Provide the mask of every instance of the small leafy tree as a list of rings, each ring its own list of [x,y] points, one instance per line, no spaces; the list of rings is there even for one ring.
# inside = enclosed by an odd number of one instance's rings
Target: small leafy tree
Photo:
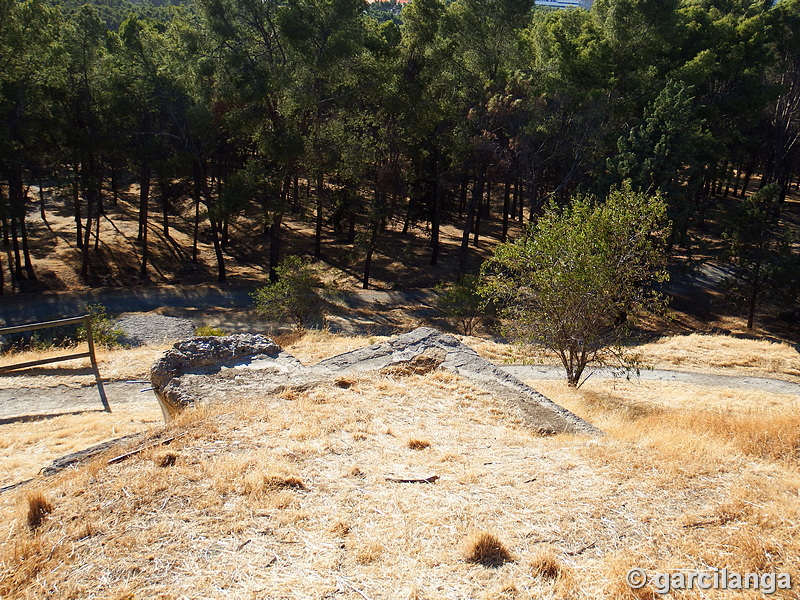
[[[257,310],[266,318],[277,320],[288,318],[298,331],[303,330],[311,320],[320,316],[323,302],[319,292],[322,286],[318,276],[308,259],[297,256],[287,256],[276,269],[278,280],[257,289],[252,293]]]
[[[632,317],[644,310],[662,307],[660,296],[652,290],[651,283],[666,280],[664,240],[668,233],[665,204],[660,196],[651,197],[634,191],[626,183],[621,189],[613,190],[603,204],[589,197],[577,197],[565,209],[551,204],[540,219],[517,242],[500,244],[482,269],[487,281],[481,288],[482,295],[496,301],[506,332],[524,341],[539,344],[558,354],[566,371],[568,385],[578,386],[587,364],[604,364],[613,356],[625,360],[618,348]]]
[[[471,335],[484,316],[483,299],[479,292],[479,277],[472,275],[465,275],[456,284],[449,286],[438,286],[442,292],[437,301],[437,306],[447,319],[457,324],[465,335]]]

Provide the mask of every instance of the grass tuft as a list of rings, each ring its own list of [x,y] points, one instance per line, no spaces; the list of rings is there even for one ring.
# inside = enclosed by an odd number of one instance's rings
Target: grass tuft
[[[531,560],[531,568],[534,576],[550,580],[555,580],[561,577],[565,571],[565,567],[553,550],[549,548],[541,549]]]
[[[40,491],[28,496],[28,502],[27,523],[29,528],[33,531],[39,528],[44,520],[53,510],[53,506]]]
[[[154,462],[158,467],[163,468],[174,466],[177,462],[179,458],[179,454],[172,452],[167,451],[159,454],[154,457]]]
[[[427,448],[431,447],[431,443],[429,441],[415,438],[411,438],[407,443],[407,447],[413,450],[423,450]]]
[[[471,534],[467,541],[467,545],[466,558],[468,562],[476,563],[488,567],[498,567],[505,563],[513,560],[512,555],[500,540],[493,534],[486,532],[479,532]]]
[[[283,489],[306,490],[307,488],[303,481],[299,478],[295,476],[273,475],[264,478],[264,486],[269,489],[278,490]]]

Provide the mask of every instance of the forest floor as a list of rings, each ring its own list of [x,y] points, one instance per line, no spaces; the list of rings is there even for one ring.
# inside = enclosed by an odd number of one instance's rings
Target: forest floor
[[[31,204],[28,221],[37,282],[23,282],[36,296],[5,293],[0,299],[0,325],[34,321],[58,313],[77,314],[85,304],[103,303],[110,313],[156,309],[207,310],[224,320],[228,309],[245,310],[251,302],[248,292],[267,281],[269,240],[263,231],[263,218],[255,206],[230,221],[229,242],[225,250],[228,284],[216,285],[216,263],[207,225],[201,222],[197,263],[191,262],[194,206],[177,206],[166,234],[160,213],[153,201],[148,230],[149,266],[147,278],[138,277],[142,249],[137,241],[138,187],[131,184],[115,206],[107,198],[96,251],[91,252],[90,280],[84,281],[79,277],[81,254],[76,245],[75,219],[71,201],[62,194],[45,191],[46,221],[41,218],[36,204]],[[365,314],[375,305],[383,311],[405,313],[416,300],[414,292],[425,294],[438,284],[455,281],[462,233],[459,220],[442,225],[440,256],[437,266],[430,266],[430,233],[425,226],[412,223],[404,235],[402,219],[390,221],[380,240],[373,264],[370,286],[375,292],[408,292],[412,295],[389,294],[377,300],[361,290],[364,253],[358,244],[349,244],[345,233],[335,233],[329,218],[323,227],[322,259],[315,261],[326,284],[348,294],[338,313],[339,318],[362,304]],[[724,281],[733,271],[723,260],[722,228],[741,200],[731,197],[709,201],[703,226],[692,229],[687,245],[675,247],[671,269],[671,281],[664,290],[670,296],[674,319],[649,323],[646,329],[654,333],[720,332],[798,341],[800,337],[800,319],[797,312],[780,311],[767,304],[760,310],[755,331],[746,331],[742,310],[725,294]],[[283,254],[311,254],[313,250],[313,215],[296,212],[285,215],[282,240]],[[481,234],[476,247],[471,236],[469,269],[475,271],[496,245],[502,227],[496,206],[501,198],[494,198],[495,211],[482,217]],[[800,193],[793,191],[785,204],[784,218],[800,228]],[[359,323],[369,325],[369,319],[360,319],[342,330],[357,332]],[[521,224],[512,221],[509,236],[519,236]],[[383,333],[396,325],[391,319],[376,328]],[[7,250],[3,259],[7,268],[11,250]],[[360,332],[376,332],[375,326]],[[358,228],[365,227],[361,216]],[[432,304],[423,300],[421,308]]]

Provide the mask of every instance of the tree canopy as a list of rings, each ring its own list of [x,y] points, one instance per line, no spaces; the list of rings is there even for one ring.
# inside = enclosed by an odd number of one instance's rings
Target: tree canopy
[[[545,207],[585,193],[601,199],[626,179],[635,191],[660,192],[674,226],[670,245],[691,248],[690,228],[702,224],[715,197],[742,197],[772,183],[781,203],[800,173],[800,0],[596,0],[591,9],[538,11],[530,0],[418,0],[369,6],[362,0],[189,0],[183,3],[106,1],[85,5],[34,0],[0,0],[0,221],[9,259],[0,271],[9,273],[12,290],[36,290],[36,264],[28,249],[27,208],[33,201],[29,185],[46,179],[70,192],[82,278],[90,284],[103,277],[103,262],[97,256],[105,207],[118,198],[120,176],[128,173],[139,187],[138,280],[146,280],[154,269],[146,231],[157,207],[167,238],[173,214],[194,209],[194,244],[187,260],[196,261],[198,240],[207,227],[213,245],[218,280],[226,281],[235,219],[245,211],[260,210],[273,281],[282,256],[286,213],[314,216],[314,256],[324,257],[323,233],[328,229],[347,240],[358,260],[364,287],[369,287],[372,261],[393,221],[401,222],[403,231],[422,223],[430,235],[430,264],[436,265],[440,255],[440,228],[449,222],[462,232],[458,258],[460,275],[477,271],[482,224],[494,213],[502,217],[501,239],[506,239],[512,221],[535,221]],[[778,228],[792,228],[790,221],[778,220]]]

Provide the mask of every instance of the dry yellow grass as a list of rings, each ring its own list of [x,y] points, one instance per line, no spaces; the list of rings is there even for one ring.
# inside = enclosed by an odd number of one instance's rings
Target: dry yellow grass
[[[324,328],[319,330],[308,330],[301,333],[294,333],[276,337],[276,342],[280,344],[286,351],[294,356],[304,364],[309,365],[315,364],[323,359],[354,350],[369,344],[379,343],[390,338],[386,336],[352,336],[332,333]]]
[[[1,388],[10,389],[21,387],[30,387],[47,388],[61,385],[82,386],[93,384],[94,378],[88,358],[54,363],[3,375],[0,384]],[[163,351],[171,347],[171,344],[153,344],[129,349],[96,347],[96,354],[102,380],[112,381],[136,379],[149,379],[149,367]],[[86,344],[79,344],[72,348],[0,354],[0,366],[4,366],[58,356],[87,351]]]
[[[43,521],[53,510],[53,506],[47,499],[42,492],[34,492],[28,496],[27,526],[34,531],[41,525]]]
[[[44,467],[57,458],[108,440],[143,431],[163,423],[161,412],[154,398],[151,395],[140,403],[116,404],[111,414],[99,411],[89,411],[78,414],[68,414],[32,422],[15,422],[0,425],[0,487],[33,477]]]
[[[468,562],[476,563],[488,567],[498,567],[513,560],[512,555],[499,538],[493,534],[485,531],[480,532],[473,532],[468,538],[466,544],[465,557]]]
[[[701,570],[718,567],[763,573],[789,571],[798,581],[800,498],[797,449],[800,429],[796,398],[775,394],[693,387],[675,383],[589,382],[577,391],[558,381],[535,382],[539,390],[608,431],[600,440],[568,435],[542,439],[527,429],[518,411],[449,372],[393,377],[377,375],[348,376],[346,383],[263,398],[237,398],[185,413],[167,432],[184,434],[166,447],[153,448],[112,466],[101,460],[0,496],[0,598],[164,598],[200,597],[253,598],[348,596],[374,598],[587,599],[654,598],[653,589],[630,590],[624,576],[633,565],[653,571]],[[465,541],[475,532],[490,531],[516,560],[490,568],[465,560]],[[30,492],[46,494],[54,510],[33,535],[25,523]],[[318,336],[296,342],[295,355],[315,356],[323,343],[336,354],[351,342]],[[753,598],[757,595],[694,591],[680,598]],[[439,476],[437,483],[394,483],[388,475]],[[436,441],[421,453],[407,446],[412,439]],[[796,591],[779,591],[774,598],[798,598]]]
[[[280,597],[291,593],[309,598],[358,589],[371,598],[610,598],[637,597],[624,583],[625,570],[634,565],[649,569],[702,569],[709,566],[795,572],[800,546],[792,534],[800,509],[800,481],[792,457],[756,457],[729,441],[730,432],[707,431],[705,452],[686,452],[686,442],[669,448],[669,421],[650,420],[652,413],[619,409],[626,399],[599,391],[565,389],[574,407],[604,418],[610,434],[599,441],[570,436],[542,439],[531,434],[516,411],[450,373],[436,372],[423,376],[354,378],[348,390],[335,386],[236,404],[220,404],[186,414],[172,429],[187,432],[168,448],[180,458],[162,467],[163,448],[145,452],[111,467],[99,461],[89,467],[36,483],[56,507],[32,538],[24,524],[22,491],[0,496],[0,595],[7,598],[42,597],[57,588],[61,598],[118,598],[135,591],[136,597]],[[491,531],[517,561],[490,568],[465,560],[464,540],[474,531]],[[436,484],[388,483],[386,474],[439,474]],[[413,452],[405,441],[422,433],[438,443],[424,452]]]
[[[684,336],[675,336],[662,338],[654,342],[639,346],[635,349],[641,353],[645,361],[657,368],[697,371],[720,369],[741,371],[753,374],[760,374],[793,380],[800,378],[800,353],[797,348],[787,343],[738,338],[720,335],[692,334]]]
[[[706,373],[721,373],[771,377],[800,382],[800,353],[797,348],[787,343],[764,340],[747,339],[721,335],[692,334],[666,337],[630,348],[633,353],[638,353],[645,364],[657,369],[675,370]],[[498,364],[511,363],[549,364],[556,365],[560,364],[556,355],[528,346],[500,343],[478,337],[456,336],[484,357]]]

